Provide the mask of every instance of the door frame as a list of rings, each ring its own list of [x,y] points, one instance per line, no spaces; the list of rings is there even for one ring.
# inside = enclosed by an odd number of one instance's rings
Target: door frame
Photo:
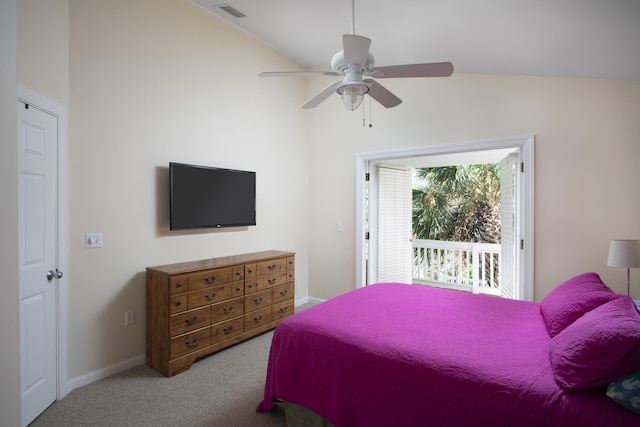
[[[68,289],[69,271],[67,237],[68,233],[67,224],[66,181],[67,115],[66,108],[60,104],[22,85],[18,85],[17,90],[18,100],[29,104],[56,117],[58,129],[57,138],[58,149],[57,170],[57,232],[56,241],[57,259],[57,268],[64,273],[63,277],[57,281],[56,290],[56,310],[57,338],[56,342],[57,352],[56,356],[57,362],[57,401],[69,394],[68,383]]]
[[[356,154],[356,287],[366,287],[367,267],[365,231],[366,225],[366,191],[365,176],[369,162],[425,156],[511,148],[519,148],[522,154],[521,160],[524,164],[523,178],[521,184],[521,192],[523,196],[524,208],[520,210],[521,234],[517,239],[523,241],[522,266],[519,279],[523,284],[523,291],[522,298],[527,301],[533,301],[534,297],[534,172],[535,168],[534,159],[534,149],[535,139],[534,135],[520,136],[429,146]]]

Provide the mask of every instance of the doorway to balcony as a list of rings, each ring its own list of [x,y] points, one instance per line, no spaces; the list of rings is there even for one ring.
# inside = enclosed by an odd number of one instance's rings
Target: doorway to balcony
[[[384,152],[357,155],[358,185],[357,232],[356,254],[359,265],[357,272],[358,287],[384,281],[394,281],[433,285],[524,300],[533,300],[533,154],[534,136],[527,136]],[[504,171],[515,170],[512,182],[512,199],[503,200],[502,239],[499,245],[490,247],[485,244],[418,240],[412,238],[410,208],[408,212],[395,206],[406,206],[406,200],[393,200],[411,193],[410,178],[413,168],[422,168],[470,164],[497,163],[503,160]],[[390,183],[404,189],[386,191],[381,186]]]

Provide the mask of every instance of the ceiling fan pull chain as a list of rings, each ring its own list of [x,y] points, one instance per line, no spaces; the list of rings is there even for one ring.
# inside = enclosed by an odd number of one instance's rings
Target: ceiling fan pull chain
[[[372,122],[372,111],[371,96],[369,96],[369,128],[371,128],[373,127]]]

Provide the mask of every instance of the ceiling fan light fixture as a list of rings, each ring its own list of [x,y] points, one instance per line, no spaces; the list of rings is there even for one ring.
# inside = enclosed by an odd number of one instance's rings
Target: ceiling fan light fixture
[[[351,111],[355,111],[359,107],[363,100],[365,94],[369,91],[369,87],[364,84],[346,84],[348,85],[341,86],[337,88],[337,92],[341,95],[344,105],[347,109]]]

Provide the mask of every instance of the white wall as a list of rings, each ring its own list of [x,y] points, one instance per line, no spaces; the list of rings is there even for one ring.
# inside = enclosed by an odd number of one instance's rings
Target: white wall
[[[0,324],[4,325],[0,330],[0,409],[2,425],[20,425],[21,416],[20,397],[19,329],[17,320],[19,316],[18,271],[18,231],[16,226],[18,221],[17,198],[18,179],[17,160],[17,112],[16,105],[17,97],[16,76],[17,0],[2,0],[0,4],[0,138],[1,143],[0,168],[0,197],[2,204],[0,211],[0,269],[2,276],[0,283]]]
[[[352,113],[343,108],[339,97],[335,96],[319,106],[311,116],[311,209],[310,294],[320,298],[327,298],[354,288],[355,276],[355,154],[376,151],[534,134],[536,138],[535,225],[535,299],[540,300],[559,283],[581,272],[596,270],[616,292],[626,293],[626,270],[606,266],[609,241],[616,238],[640,238],[640,193],[636,188],[640,175],[637,163],[640,156],[640,82],[552,78],[456,74],[448,79],[400,79],[380,81],[405,101],[397,108],[386,110],[373,101],[372,128],[362,126],[362,109]],[[328,83],[326,79],[318,79],[310,84],[309,96]],[[640,298],[640,271],[631,272],[635,285],[635,296]],[[344,222],[344,232],[336,233],[336,224]],[[366,99],[366,120],[369,124],[369,103]]]

